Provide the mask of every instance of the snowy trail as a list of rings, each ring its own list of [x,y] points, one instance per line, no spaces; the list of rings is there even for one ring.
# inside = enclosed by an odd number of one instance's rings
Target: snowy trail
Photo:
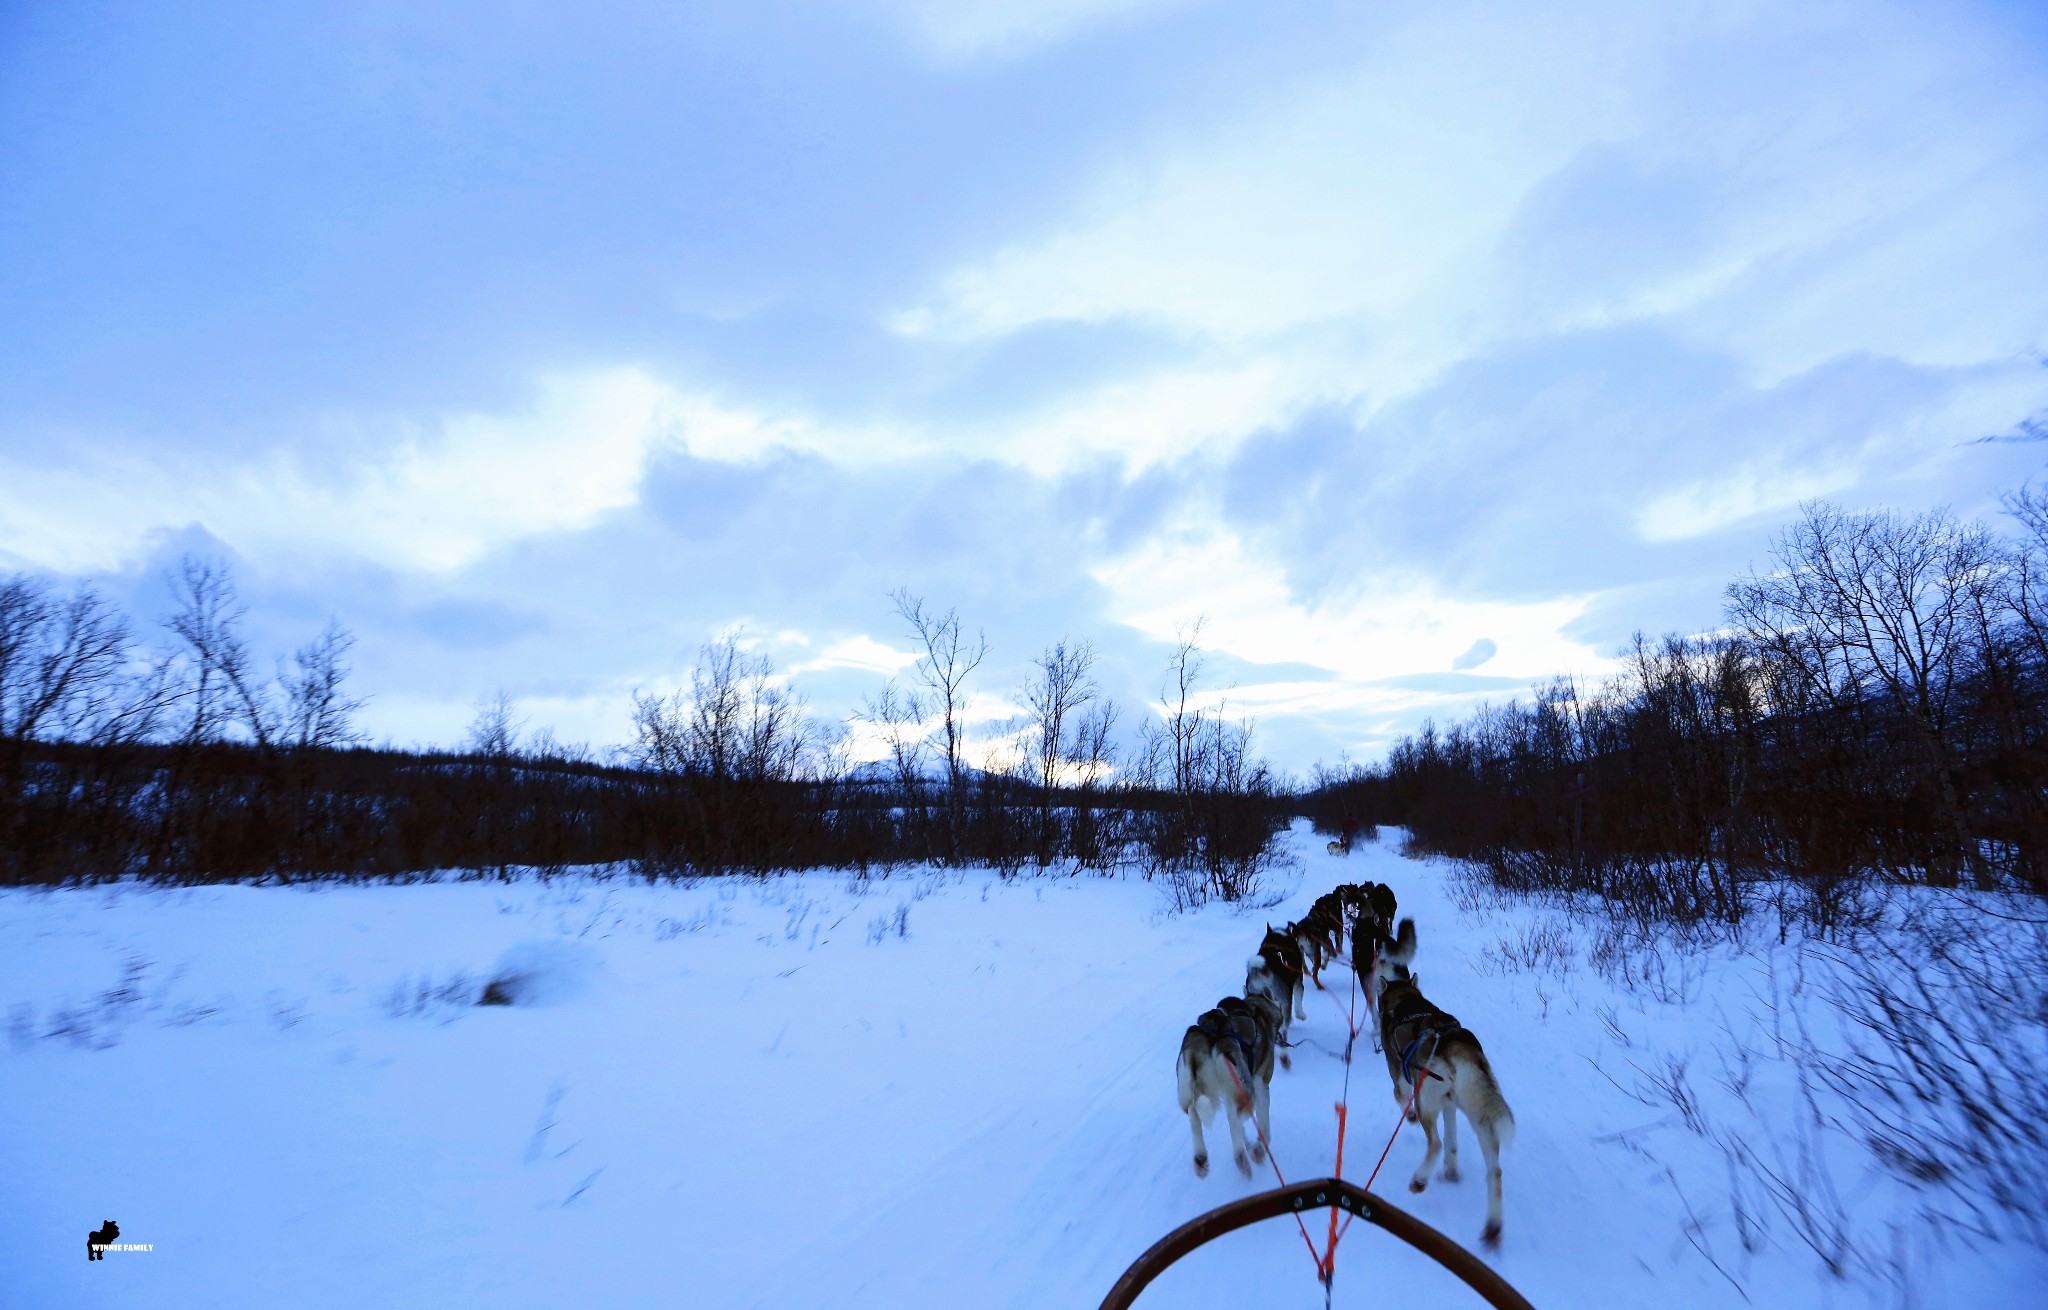
[[[1298,827],[1292,896],[1268,911],[1169,914],[1143,881],[906,873],[860,886],[828,874],[651,888],[618,881],[0,894],[0,1009],[11,1021],[0,1099],[0,1307],[723,1306],[742,1307],[1091,1306],[1144,1247],[1200,1211],[1271,1185],[1271,1171],[1237,1176],[1216,1124],[1212,1176],[1195,1179],[1171,1073],[1182,1030],[1218,997],[1238,991],[1264,920],[1284,921],[1337,881],[1387,881],[1419,924],[1424,990],[1481,1035],[1519,1122],[1505,1165],[1506,1233],[1494,1264],[1538,1306],[1859,1306],[1897,1303],[1884,1286],[1828,1278],[1781,1223],[1754,1253],[1738,1242],[1718,1155],[1670,1114],[1628,1096],[1630,1070],[1757,1010],[1756,962],[1731,953],[1708,960],[1686,1001],[1665,1005],[1617,990],[1587,967],[1489,972],[1484,951],[1536,924],[1534,911],[1459,911],[1435,867],[1370,846],[1344,860]],[[1228,1235],[1168,1270],[1141,1306],[1320,1305],[1321,1292],[1295,1226],[1280,1220]],[[1314,993],[1273,1092],[1275,1154],[1291,1178],[1331,1172],[1345,1024],[1338,1004]],[[1474,1305],[1450,1276],[1376,1230],[1355,1224],[1340,1250],[1334,1305]],[[2048,1268],[2037,1254],[1994,1248],[1923,1253],[1915,1306],[2025,1304]],[[1464,1182],[1404,1191],[1423,1144],[1411,1127],[1397,1141],[1376,1189],[1461,1242],[1474,1243],[1486,1209],[1477,1147],[1465,1132]],[[563,995],[537,1006],[397,1005],[399,983],[484,976],[508,949],[555,961]],[[1363,1178],[1398,1115],[1381,1059],[1361,1035],[1351,1080],[1347,1176]],[[84,1232],[110,1217],[154,1251],[85,1263]],[[106,999],[130,960],[144,964],[130,1000]],[[1714,1114],[1729,1100],[1702,1067],[1698,1091]],[[1885,1200],[1884,1181],[1856,1180],[1860,1196]]]

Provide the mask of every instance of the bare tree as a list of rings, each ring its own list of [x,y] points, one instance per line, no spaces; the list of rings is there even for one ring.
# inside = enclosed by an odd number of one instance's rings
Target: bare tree
[[[1955,786],[1952,726],[1959,690],[1969,675],[1972,620],[1998,582],[2002,551],[1979,525],[1959,523],[1945,511],[1908,517],[1887,513],[1851,515],[1825,504],[1812,504],[1774,546],[1775,571],[1741,579],[1728,588],[1730,610],[1755,642],[1784,656],[1816,693],[1835,704],[1882,694],[1904,714],[1918,742],[1924,774],[1944,818],[1950,849],[1933,875],[1948,883],[1975,864]]]
[[[964,800],[964,718],[969,702],[965,681],[988,655],[987,639],[978,631],[971,642],[964,637],[957,610],[949,609],[942,614],[927,607],[924,601],[903,588],[890,593],[898,615],[906,622],[925,650],[914,671],[927,690],[930,707],[938,713],[946,768],[948,815],[946,856],[957,861],[960,818]]]
[[[507,760],[516,752],[520,733],[525,723],[515,715],[513,699],[501,689],[494,696],[481,701],[466,733],[464,747],[467,752],[497,761]]]
[[[671,776],[679,776],[688,771],[690,756],[688,744],[688,708],[680,693],[672,697],[636,691],[633,695],[634,742],[627,750],[628,757],[641,768]]]
[[[85,587],[60,601],[42,584],[21,574],[0,582],[0,738],[29,739],[86,735],[117,703],[132,640],[127,623],[97,592]]]
[[[1118,707],[1104,696],[1083,709],[1073,724],[1067,747],[1067,764],[1073,769],[1076,783],[1069,851],[1080,866],[1108,871],[1120,858],[1129,828],[1128,817],[1104,805],[1104,785],[1118,758],[1113,732],[1118,718]]]
[[[1060,784],[1062,768],[1071,761],[1079,713],[1096,699],[1100,690],[1092,676],[1094,650],[1086,640],[1070,646],[1063,640],[1052,644],[1034,662],[1034,674],[1022,692],[1031,716],[1029,739],[1038,785],[1048,793]]]
[[[1075,751],[1075,736],[1081,714],[1100,692],[1091,675],[1094,658],[1093,648],[1085,640],[1071,646],[1062,639],[1049,647],[1034,661],[1034,673],[1021,692],[1030,716],[1027,741],[1038,793],[1037,855],[1041,867],[1050,862],[1054,846],[1054,797]]]
[[[729,635],[703,648],[692,672],[684,739],[689,760],[697,772],[716,779],[736,777],[744,747],[747,685],[755,669],[738,648],[736,637]]]
[[[1118,706],[1106,699],[1096,699],[1074,722],[1067,746],[1066,762],[1074,769],[1077,782],[1085,789],[1097,787],[1116,763],[1117,750],[1113,734],[1119,715]]]
[[[1203,621],[1198,619],[1181,633],[1168,666],[1167,682],[1161,693],[1164,712],[1164,741],[1169,769],[1169,787],[1176,795],[1187,796],[1200,786],[1201,743],[1209,718],[1195,700],[1204,662],[1198,643]]]
[[[1226,721],[1221,704],[1205,706],[1200,684],[1204,661],[1197,643],[1202,625],[1198,622],[1183,630],[1170,659],[1160,701],[1161,720],[1146,727],[1136,774],[1140,786],[1167,791],[1172,803],[1169,810],[1145,816],[1153,871],[1168,877],[1178,903],[1193,905],[1211,897],[1235,902],[1253,893],[1271,858],[1267,848],[1280,820],[1272,803],[1274,781],[1269,767],[1253,753],[1251,721]]]
[[[20,573],[0,581],[0,738],[29,738],[32,734],[33,706],[38,697],[33,687],[38,656],[48,641],[47,631],[53,606],[46,587],[38,581]]]
[[[916,694],[902,688],[891,678],[876,695],[864,700],[858,719],[872,726],[880,733],[895,780],[907,798],[919,790],[922,779],[923,762],[927,748],[926,709]]]
[[[345,660],[355,640],[337,621],[330,621],[317,637],[295,652],[290,669],[280,668],[278,680],[284,692],[282,737],[297,749],[335,748],[361,741],[361,735],[352,726],[353,715],[365,702],[345,695],[342,689],[350,670]]]
[[[636,693],[634,701],[635,742],[630,754],[641,766],[665,775],[672,806],[693,827],[682,853],[662,857],[672,864],[701,862],[720,869],[740,865],[759,867],[790,840],[799,790],[789,784],[817,782],[830,758],[830,744],[799,696],[778,681],[771,660],[743,651],[738,633],[728,632],[701,649],[688,689],[667,695]]]
[[[234,724],[240,722],[260,746],[269,747],[274,737],[273,711],[263,688],[253,674],[249,652],[239,630],[245,611],[237,600],[231,574],[225,563],[186,555],[170,581],[177,608],[163,622],[183,644],[187,663],[185,696],[192,714],[184,737],[192,743],[223,739]]]
[[[667,695],[635,693],[634,702],[635,743],[631,755],[642,767],[677,776],[694,775],[714,779],[790,781],[807,775],[817,767],[824,741],[802,698],[777,681],[771,660],[744,652],[737,633],[728,633],[703,647],[692,671],[690,689]]]
[[[2010,558],[2003,598],[2033,659],[2039,665],[2048,666],[2048,486],[2027,486],[2003,499],[2005,507],[2021,526],[2022,534]]]

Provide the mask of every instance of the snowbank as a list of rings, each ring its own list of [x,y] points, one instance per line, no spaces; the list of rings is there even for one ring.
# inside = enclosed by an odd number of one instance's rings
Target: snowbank
[[[1220,996],[1236,991],[1264,919],[1282,920],[1339,880],[1388,881],[1420,925],[1424,989],[1483,1039],[1519,1123],[1505,1166],[1506,1235],[1495,1265],[1539,1306],[1896,1305],[1901,1292],[1876,1264],[1831,1277],[1784,1214],[1727,1168],[1715,1131],[1755,1132],[1762,1159],[1798,1161],[1797,1109],[1763,1067],[1746,1081],[1712,1060],[1723,1027],[1747,1031],[1801,1004],[1789,978],[1773,997],[1764,960],[1728,951],[1671,961],[1665,1000],[1611,983],[1549,914],[1457,900],[1439,867],[1402,860],[1384,844],[1338,858],[1297,829],[1301,884],[1278,908],[1171,915],[1143,881],[912,872],[861,882],[830,874],[654,887],[588,880],[320,888],[97,889],[0,895],[0,1005],[11,1034],[0,1078],[0,1303],[29,1307],[1090,1306],[1147,1244],[1201,1210],[1271,1184],[1219,1168],[1197,1181],[1171,1075],[1182,1029]],[[1321,1298],[1293,1225],[1270,1223],[1230,1235],[1168,1271],[1140,1305],[1316,1304]],[[1293,1069],[1275,1076],[1275,1153],[1291,1178],[1331,1171],[1344,1029],[1338,995],[1312,995]],[[2033,1304],[2048,1263],[2023,1248],[1923,1242],[1908,1228],[1896,1256],[1918,1307]],[[1442,1271],[1362,1225],[1343,1242],[1334,1304],[1473,1305]],[[1396,1143],[1379,1188],[1458,1240],[1475,1241],[1486,1206],[1469,1132],[1465,1182],[1401,1191],[1423,1148],[1411,1129]],[[1845,1150],[1827,1174],[1867,1248],[1916,1198]],[[1398,1113],[1382,1066],[1365,1050],[1350,1074],[1351,1162],[1371,1163]],[[84,1260],[85,1233],[111,1216],[140,1251]],[[1652,1087],[1685,1055],[1684,1080],[1703,1133]],[[515,975],[520,1005],[476,1006],[482,986]]]

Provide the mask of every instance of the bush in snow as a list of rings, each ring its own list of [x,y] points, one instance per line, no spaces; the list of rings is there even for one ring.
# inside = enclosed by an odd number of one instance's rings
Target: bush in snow
[[[515,944],[501,956],[476,1003],[486,1005],[553,1005],[582,995],[597,967],[596,955],[587,948],[570,941],[529,941]]]

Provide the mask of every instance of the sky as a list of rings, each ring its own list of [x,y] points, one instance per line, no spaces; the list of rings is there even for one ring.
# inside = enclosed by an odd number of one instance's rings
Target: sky
[[[736,630],[828,718],[846,716],[912,658],[888,593],[904,587],[988,636],[972,718],[995,743],[1035,655],[1056,639],[1093,641],[1104,686],[1139,723],[1178,636],[1198,619],[1209,684],[1283,769],[1376,758],[1396,736],[1561,673],[1598,678],[1633,633],[1714,629],[1723,591],[1808,500],[1998,518],[1998,498],[2048,466],[2048,10],[1982,3],[1226,3],[1221,0],[792,0],[788,3],[12,3],[0,6],[0,567],[98,586],[147,621],[167,607],[166,572],[192,553],[233,567],[258,649],[285,653],[334,617],[353,632],[362,728],[397,744],[458,742],[482,698],[504,690],[529,728],[604,746],[628,737],[631,694],[679,686],[706,639]]]

